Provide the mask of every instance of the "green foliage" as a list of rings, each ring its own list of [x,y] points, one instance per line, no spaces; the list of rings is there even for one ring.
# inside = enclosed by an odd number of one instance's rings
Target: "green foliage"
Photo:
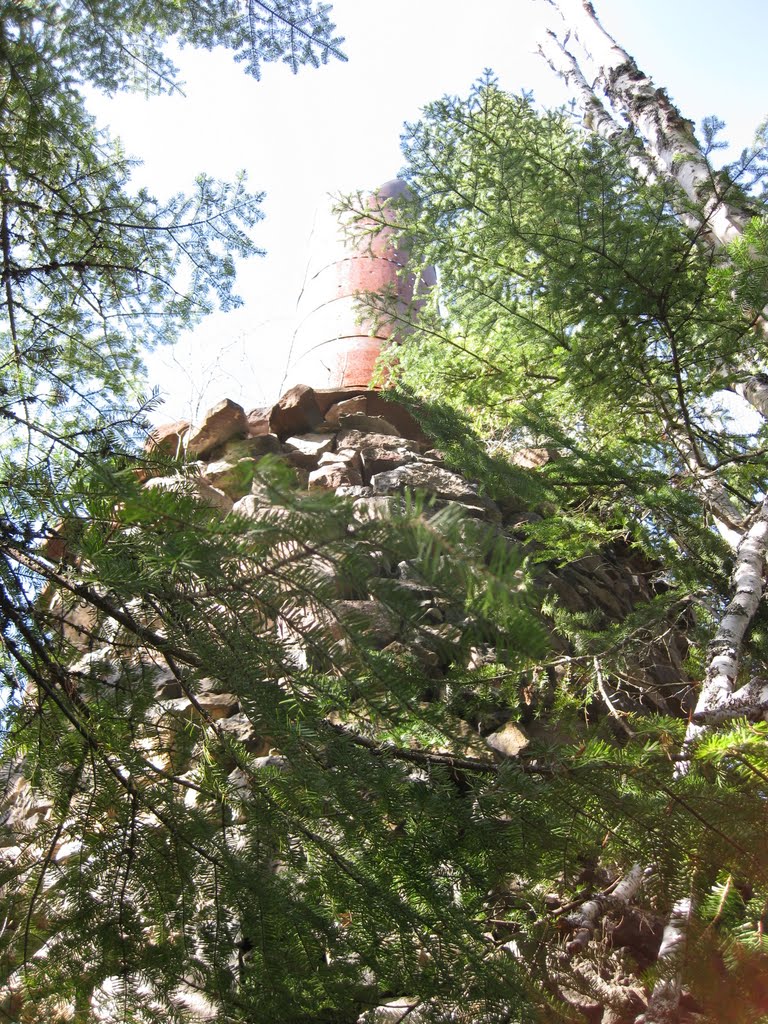
[[[678,223],[675,191],[635,175],[624,146],[583,137],[564,112],[543,114],[484,80],[466,101],[442,100],[409,133],[406,151],[415,201],[400,206],[414,258],[436,263],[442,281],[396,371],[400,397],[429,396],[424,422],[454,468],[470,473],[500,505],[491,525],[409,494],[368,519],[348,500],[296,489],[278,460],[258,464],[247,505],[224,517],[198,499],[192,467],[178,466],[177,491],[141,484],[170,467],[136,452],[135,400],[142,344],[166,340],[217,301],[231,305],[235,257],[249,253],[259,197],[200,177],[196,194],[162,205],[129,187],[129,162],[86,118],[79,87],[173,89],[165,42],[229,47],[254,75],[263,60],[318,63],[338,51],[325,8],[297,1],[267,4],[5,4],[0,39],[3,73],[0,223],[6,325],[0,400],[3,420],[0,576],[4,679],[11,695],[3,720],[2,1011],[13,1021],[217,1021],[354,1022],[385,1000],[408,994],[417,1021],[563,1021],[596,1016],[605,986],[633,972],[637,1000],[667,908],[683,896],[697,896],[690,986],[702,1012],[717,1020],[722,1000],[707,979],[720,971],[733,1020],[757,1020],[768,870],[764,847],[766,760],[764,723],[732,722],[683,747],[689,678],[727,595],[728,553],[710,527],[726,496],[741,516],[765,487],[763,440],[717,423],[716,395],[754,369],[738,361],[747,342],[753,363],[763,356],[740,307],[764,308],[762,221],[721,263]],[[605,909],[605,929],[584,956],[568,948],[584,927],[578,915],[594,900]],[[613,887],[639,864],[649,868],[633,906],[610,904]],[[757,196],[759,160],[744,157],[741,188]],[[515,755],[496,754],[499,742],[529,732]],[[749,652],[759,668],[764,639]]]
[[[764,361],[765,337],[754,334],[733,294],[754,312],[763,309],[768,293],[760,268],[762,221],[757,217],[725,262],[699,245],[677,216],[680,203],[671,183],[643,179],[628,165],[634,143],[608,142],[581,133],[566,112],[539,113],[529,99],[508,96],[489,78],[481,80],[466,100],[445,99],[426,108],[423,121],[409,127],[403,143],[412,195],[398,204],[413,261],[436,265],[441,283],[419,321],[418,342],[399,349],[394,370],[402,386],[465,410],[499,453],[534,446],[558,449],[566,461],[547,467],[547,475],[569,489],[575,506],[586,498],[625,509],[629,501],[633,520],[645,518],[644,532],[685,546],[706,544],[703,529],[694,542],[689,526],[692,503],[716,516],[716,503],[702,478],[718,480],[741,515],[752,507],[756,491],[764,489],[763,430],[752,438],[736,428],[722,429],[722,394]]]
[[[713,727],[695,747],[692,764],[665,775],[663,759],[678,756],[693,692],[715,650],[708,647],[731,591],[732,551],[717,533],[742,533],[765,494],[765,424],[752,430],[732,396],[742,383],[763,384],[767,339],[761,323],[768,299],[765,269],[765,136],[730,167],[712,171],[712,195],[725,196],[751,216],[740,239],[721,252],[707,244],[706,211],[694,207],[666,177],[650,178],[635,168],[639,139],[629,131],[606,140],[586,132],[570,111],[540,112],[528,97],[509,96],[487,75],[465,99],[445,98],[430,105],[404,135],[406,193],[382,215],[398,225],[412,275],[431,263],[439,281],[389,363],[399,393],[438,405],[448,457],[481,479],[497,499],[524,494],[515,528],[539,588],[555,651],[531,672],[524,692],[563,776],[540,786],[551,820],[591,869],[655,865],[643,900],[645,929],[658,928],[675,899],[695,897],[685,977],[706,1019],[759,1020],[766,1004],[759,985],[745,985],[747,971],[764,972],[761,898],[766,868],[760,838],[764,813],[763,725]],[[618,995],[585,978],[581,964],[558,976],[556,953],[539,967],[559,1005],[587,1009],[565,992],[569,985],[603,1006]],[[619,599],[610,560],[619,553],[647,584],[643,600],[612,614]],[[743,652],[743,681],[765,674],[764,612],[759,612]],[[550,863],[552,889],[573,883],[574,869]],[[372,299],[373,312],[386,321],[406,316],[385,300]],[[720,124],[713,118],[705,126],[706,154],[715,153]],[[636,942],[630,946],[643,971],[656,956]],[[563,600],[563,581],[575,580],[584,600]],[[597,955],[603,980],[610,977],[606,937]],[[649,685],[648,666],[668,665]],[[579,744],[568,751],[557,745],[568,736]],[[523,471],[534,453],[541,466]]]
[[[451,756],[415,769],[408,751],[383,743],[388,735],[410,736],[409,744],[456,747],[456,721],[443,703],[424,699],[432,682],[414,658],[398,661],[377,646],[367,616],[349,617],[338,597],[350,565],[370,579],[370,593],[399,625],[405,643],[433,643],[441,659],[462,665],[479,633],[505,652],[510,665],[542,650],[533,620],[523,636],[526,596],[517,558],[477,528],[414,504],[388,518],[358,522],[343,502],[287,491],[280,477],[259,472],[263,515],[221,520],[203,506],[110,475],[104,462],[79,493],[82,522],[77,575],[60,568],[54,579],[100,607],[79,660],[50,634],[55,621],[38,608],[32,621],[3,605],[37,701],[19,703],[8,720],[4,754],[53,805],[49,816],[25,836],[29,860],[22,856],[6,889],[14,924],[4,963],[26,989],[22,1019],[40,1019],[56,1002],[84,1000],[91,1007],[111,1001],[146,1020],[165,1020],[178,1011],[180,985],[199,984],[225,1019],[353,1019],[379,991],[407,988],[432,996],[451,994],[456,963],[474,973],[483,957],[482,895],[498,873],[504,829],[491,844],[491,819],[454,782]],[[433,638],[417,603],[410,606],[385,569],[405,559],[450,610],[446,629]],[[210,681],[238,702],[251,739],[240,740],[216,723],[204,702]],[[164,673],[197,711],[182,711],[177,698],[158,703],[154,678]],[[254,757],[254,739],[279,750],[280,755]],[[143,984],[154,993],[151,1007],[139,1000]],[[359,965],[375,973],[375,985],[365,981]],[[501,986],[492,973],[477,984]],[[30,958],[45,943],[45,957]]]

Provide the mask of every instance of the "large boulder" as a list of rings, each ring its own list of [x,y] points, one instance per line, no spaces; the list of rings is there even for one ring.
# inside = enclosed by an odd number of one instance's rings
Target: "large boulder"
[[[309,489],[316,489],[335,490],[339,487],[356,486],[362,485],[362,476],[358,467],[351,462],[334,462],[330,464],[321,465],[309,474],[308,483]]]
[[[271,408],[258,407],[251,410],[247,413],[248,433],[249,437],[259,436],[270,432],[269,421]]]
[[[419,453],[419,443],[396,435],[349,427],[345,427],[338,432],[336,439],[337,448],[356,448],[362,451],[366,448],[374,446],[387,449],[396,450],[405,449],[414,453]]]
[[[458,502],[476,507],[487,507],[489,512],[496,511],[495,503],[477,494],[477,486],[458,474],[451,472],[436,464],[416,461],[385,472],[375,474],[370,481],[375,495],[395,493],[407,489],[424,491],[439,498]]]
[[[220,459],[206,465],[204,471],[204,477],[217,489],[228,495],[234,502],[250,492],[256,464],[256,460],[251,458],[241,458],[236,460]]]
[[[223,492],[199,476],[185,476],[178,474],[173,476],[152,478],[143,486],[148,489],[156,489],[185,495],[195,498],[205,504],[226,514],[232,511],[233,500]]]
[[[242,407],[229,399],[225,399],[207,411],[201,424],[191,430],[187,437],[186,444],[187,454],[191,456],[204,456],[234,437],[247,435],[248,429],[248,420]]]
[[[258,435],[249,435],[246,439],[234,441],[227,445],[224,453],[227,458],[234,457],[242,458],[246,457],[259,458],[269,454],[277,454],[281,452],[281,445],[278,437],[272,433],[263,433]]]
[[[316,392],[327,423],[334,426],[341,426],[343,416],[358,415],[383,418],[402,436],[421,443],[428,443],[428,438],[415,417],[399,403],[389,400],[379,391],[368,390],[364,392],[351,395],[347,392]],[[332,404],[324,405],[325,401],[334,398]]]
[[[190,422],[186,420],[181,420],[166,424],[152,430],[147,440],[146,449],[150,451],[158,451],[172,458],[179,458],[184,453],[184,440],[190,428]]]
[[[339,419],[340,428],[349,428],[367,432],[397,437],[401,437],[399,430],[382,416],[373,416],[360,413],[342,414]]]
[[[323,414],[319,406],[313,389],[305,385],[296,385],[283,395],[272,408],[269,418],[269,431],[278,435],[281,439],[293,435],[300,435],[311,431],[323,421]]]
[[[406,445],[394,446],[386,446],[378,444],[365,444],[360,450],[365,480],[370,481],[374,475],[396,469],[401,466],[416,460],[420,457]]]
[[[289,455],[290,461],[295,465],[311,468],[316,467],[321,456],[331,451],[334,443],[333,434],[309,433],[302,435],[288,437],[284,443]]]

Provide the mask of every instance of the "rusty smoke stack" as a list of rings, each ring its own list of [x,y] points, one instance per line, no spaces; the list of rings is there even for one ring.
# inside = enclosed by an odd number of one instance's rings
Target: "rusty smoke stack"
[[[365,293],[397,295],[397,310],[405,314],[413,308],[414,298],[434,284],[435,274],[431,268],[422,274],[417,285],[413,276],[403,277],[400,272],[407,262],[407,253],[393,244],[393,228],[383,226],[373,234],[356,240],[345,239],[342,222],[329,206],[317,214],[310,242],[310,254],[304,286],[297,306],[299,323],[294,335],[284,388],[301,383],[317,389],[370,387],[377,361],[385,344],[402,341],[407,333],[407,326],[361,318],[359,298]],[[372,209],[386,212],[386,201],[406,193],[407,187],[401,179],[393,179],[380,187],[368,200]]]

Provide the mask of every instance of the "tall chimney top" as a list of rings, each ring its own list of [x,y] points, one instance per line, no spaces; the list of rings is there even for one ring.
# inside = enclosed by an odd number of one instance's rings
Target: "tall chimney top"
[[[423,274],[417,288],[413,276],[400,274],[407,261],[407,253],[393,246],[394,229],[384,226],[374,233],[358,239],[345,238],[342,220],[333,210],[330,201],[317,213],[309,245],[309,257],[304,286],[298,304],[298,326],[294,335],[285,385],[306,384],[316,388],[353,388],[370,387],[381,351],[385,345],[402,341],[407,331],[406,321],[415,297],[434,283],[434,272]],[[366,293],[397,296],[397,313],[403,316],[403,326],[362,316],[360,302]],[[395,178],[383,184],[370,196],[369,205],[374,211],[390,199],[408,192],[403,179]]]

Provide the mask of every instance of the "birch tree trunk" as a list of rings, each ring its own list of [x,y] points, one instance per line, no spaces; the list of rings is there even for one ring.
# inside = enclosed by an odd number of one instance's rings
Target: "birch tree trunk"
[[[693,208],[680,211],[681,220],[707,243],[719,248],[740,238],[752,214],[744,202],[741,193],[727,177],[714,172],[696,139],[693,122],[683,117],[666,92],[639,68],[634,58],[608,33],[599,20],[591,0],[544,0],[562,17],[562,38],[554,31],[549,32],[540,52],[557,73],[576,86],[585,114],[585,120],[605,137],[615,134],[614,126],[624,119],[636,130],[645,147],[645,156],[633,156],[632,163],[636,168],[646,165],[645,176],[650,176],[652,168],[675,181]],[[743,381],[730,387],[761,415],[768,418],[768,378],[753,367],[745,366]],[[571,38],[581,46],[588,75],[566,43]],[[755,324],[764,333],[768,332],[768,309],[764,309]]]
[[[674,181],[691,207],[682,202],[681,219],[707,244],[719,249],[741,238],[751,215],[739,189],[726,176],[715,172],[697,142],[692,122],[683,117],[664,89],[658,87],[600,23],[591,0],[545,0],[562,18],[561,32],[550,32],[541,52],[552,68],[576,88],[585,113],[585,124],[608,139],[617,136],[616,127],[624,118],[644,143],[645,177],[662,173]],[[707,491],[705,501],[720,521],[717,527],[736,552],[732,598],[710,644],[707,672],[686,737],[686,748],[706,729],[751,709],[762,715],[768,699],[768,681],[755,679],[734,694],[744,640],[761,600],[765,579],[765,559],[768,546],[768,497],[747,529],[733,517],[733,505],[717,479],[688,463]],[[682,966],[693,902],[688,898],[678,900],[670,912],[657,960],[661,975],[637,1024],[673,1024],[678,1019],[682,980]],[[768,419],[768,377],[747,360],[741,382],[728,386],[764,417]],[[755,323],[765,333],[768,329],[768,309]],[[573,54],[573,42],[579,45],[583,63]],[[677,776],[685,775],[687,763],[682,761]],[[584,922],[583,933],[588,934],[590,921]],[[723,367],[733,373],[739,367]]]
[[[744,383],[734,385],[733,390],[765,418],[768,419],[768,375],[761,373],[750,376]]]
[[[676,1021],[682,986],[681,981],[681,962],[685,953],[689,921],[692,910],[692,901],[688,898],[683,898],[676,902],[664,931],[662,942],[658,953],[657,966],[663,973],[655,985],[645,1013],[637,1018],[636,1024],[672,1024]]]
[[[738,549],[733,579],[734,585],[733,596],[709,646],[709,660],[707,673],[686,738],[687,745],[699,736],[711,720],[730,703],[738,676],[740,655],[746,633],[757,611],[762,596],[765,576],[765,560],[768,547],[768,498],[766,498]],[[756,700],[762,693],[762,685],[754,688]],[[745,704],[743,700],[736,702],[739,707]]]
[[[591,0],[546,0],[559,12],[586,53],[589,62],[596,72],[596,79],[616,114],[625,117],[637,130],[644,141],[648,155],[656,167],[677,182],[684,194],[702,213],[706,231],[714,243],[724,246],[740,237],[751,215],[741,202],[732,183],[714,174],[695,137],[693,123],[682,116],[665,91],[640,69],[633,57],[616,42],[599,21]]]

